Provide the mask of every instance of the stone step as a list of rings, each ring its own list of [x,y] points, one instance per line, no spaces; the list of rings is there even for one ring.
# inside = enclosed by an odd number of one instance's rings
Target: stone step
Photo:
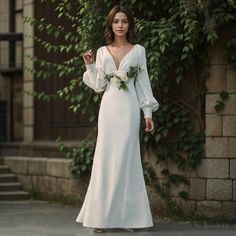
[[[0,174],[3,173],[9,173],[10,171],[10,167],[6,165],[0,165]]]
[[[21,183],[17,182],[12,182],[8,183],[0,183],[0,192],[7,191],[14,191],[21,190],[22,188],[22,187]]]
[[[8,200],[23,200],[28,199],[30,198],[30,194],[28,192],[22,191],[3,191],[5,192],[0,192],[0,201],[3,200],[3,201]]]
[[[17,181],[17,177],[16,174],[8,173],[3,173],[5,174],[0,174],[0,183],[12,182],[16,182]]]

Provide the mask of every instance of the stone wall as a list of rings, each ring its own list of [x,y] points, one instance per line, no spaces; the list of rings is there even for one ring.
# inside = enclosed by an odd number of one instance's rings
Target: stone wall
[[[57,158],[31,157],[22,157],[19,156],[15,157],[10,157],[4,158],[4,163],[10,167],[12,172],[16,173],[19,181],[22,185],[25,190],[31,192],[32,197],[42,199],[63,201],[73,203],[80,205],[83,201],[87,189],[88,181],[88,177],[77,180],[73,179],[68,168],[70,161],[69,159]]]
[[[163,163],[156,165],[154,155],[150,152],[145,152],[145,160],[148,161],[155,170],[159,184],[166,178],[160,173],[164,168],[168,168],[171,174],[183,174],[189,178],[190,182],[190,187],[183,184],[171,188],[170,193],[171,199],[177,202],[186,214],[194,214],[205,217],[231,220],[236,218],[236,69],[227,65],[227,58],[222,49],[216,46],[209,49],[210,59],[209,78],[207,78],[206,84],[208,91],[206,95],[205,118],[205,135],[206,139],[205,146],[205,157],[197,170],[190,173],[182,173],[173,163],[163,164]],[[221,91],[227,91],[229,95],[229,99],[224,101],[225,107],[217,113],[215,109],[216,101],[221,99],[219,95]],[[161,200],[156,193],[154,189],[149,190],[150,198],[155,200],[151,203],[154,204],[156,209],[163,205]],[[183,200],[177,195],[181,191],[187,191],[189,194],[189,200]]]
[[[201,210],[203,214],[208,214],[209,207],[214,209],[213,216],[221,215],[229,217],[236,218],[236,69],[227,65],[227,58],[222,49],[213,46],[210,51],[211,61],[210,76],[207,80],[206,83],[208,91],[206,97],[206,112],[205,121],[206,125],[205,134],[206,138],[205,149],[205,157],[198,171],[198,177],[205,181],[205,194],[203,197],[202,201],[197,202],[197,210],[201,208],[201,204],[205,206]],[[224,101],[225,107],[217,113],[214,107],[217,100],[220,100],[219,92],[226,91],[229,93],[229,99]]]
[[[75,180],[71,174],[68,168],[69,167],[70,159],[60,158],[31,157],[16,156],[3,157],[4,164],[9,166],[12,172],[16,174],[19,181],[22,185],[23,189],[31,193],[32,198],[36,199],[49,200],[55,200],[60,201],[66,203],[70,203],[75,204],[79,207],[81,207],[84,200],[87,189],[89,183],[90,175],[89,175],[78,180]],[[151,209],[153,213],[153,216],[157,217],[161,208],[164,207],[164,202],[153,188],[147,187],[148,194],[150,202]],[[191,203],[187,203],[188,207],[186,212],[192,209]]]
[[[34,139],[34,101],[33,96],[27,95],[29,94],[24,93],[23,104],[23,120],[24,132],[24,136],[23,140],[27,142],[28,141],[33,141]],[[33,27],[29,25],[31,24],[25,23],[23,29],[24,37],[23,52],[24,50],[24,63],[22,64],[27,65],[28,69],[33,69],[33,61],[25,57],[26,53],[28,55],[34,56],[34,42],[33,38],[29,37],[26,36],[29,35],[33,36]],[[33,91],[34,89],[33,75],[29,72],[26,70],[24,70],[24,74],[23,89],[25,91]],[[23,3],[23,15],[26,17],[34,17],[34,1],[32,0],[24,0]]]
[[[5,33],[9,32],[9,15],[7,10],[9,9],[9,1],[0,0],[0,33]],[[1,73],[0,74],[0,101],[9,101],[10,99],[10,81],[8,77],[3,77]],[[0,67],[3,68],[7,68],[9,63],[9,53],[8,55],[9,47],[9,43],[5,41],[0,41]],[[10,117],[9,113],[7,113],[6,122],[6,136],[8,137],[10,134]],[[8,102],[7,105],[7,110],[10,110],[10,106]]]

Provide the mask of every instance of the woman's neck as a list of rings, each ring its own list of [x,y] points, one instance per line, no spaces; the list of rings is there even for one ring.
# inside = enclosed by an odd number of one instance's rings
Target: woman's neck
[[[110,44],[113,46],[120,47],[128,45],[129,43],[126,38],[127,37],[119,38],[115,37],[114,41]]]

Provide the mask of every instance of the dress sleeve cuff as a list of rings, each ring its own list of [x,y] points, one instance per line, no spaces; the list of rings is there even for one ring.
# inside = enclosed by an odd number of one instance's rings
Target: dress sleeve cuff
[[[95,63],[91,63],[93,64],[85,64],[86,68],[86,70],[93,70],[95,66]]]
[[[144,118],[152,118],[152,111],[150,107],[145,107],[143,108]]]

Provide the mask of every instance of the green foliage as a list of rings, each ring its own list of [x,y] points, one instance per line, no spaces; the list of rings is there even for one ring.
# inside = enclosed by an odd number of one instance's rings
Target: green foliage
[[[227,54],[228,55],[229,55],[228,61],[229,65],[233,66],[234,68],[236,65],[236,37],[232,38],[226,41],[226,44],[223,46],[225,46],[225,50]],[[236,33],[235,31],[234,33]]]
[[[145,180],[146,185],[151,185],[154,178],[156,178],[156,176],[155,172],[148,162],[144,162],[143,165],[144,172],[143,170],[143,172]]]
[[[179,195],[182,199],[187,200],[189,199],[189,194],[185,191],[181,191],[180,190]]]
[[[93,159],[95,143],[94,139],[92,142],[89,138],[84,139],[81,143],[78,148],[65,146],[65,144],[61,141],[61,137],[56,140],[59,142],[59,146],[60,150],[64,153],[66,157],[72,159],[69,166],[70,172],[71,172],[75,179],[80,179],[81,177],[90,173],[92,168]]]
[[[157,125],[154,134],[146,133],[142,130],[140,135],[142,144],[153,149],[157,164],[161,163],[167,166],[161,173],[166,178],[162,182],[154,183],[156,177],[150,165],[144,163],[144,173],[147,184],[152,183],[160,195],[166,200],[170,199],[170,188],[181,183],[187,186],[189,185],[188,177],[190,172],[198,167],[203,156],[204,132],[204,100],[206,91],[205,82],[208,66],[208,46],[224,36],[224,29],[232,29],[236,20],[235,0],[223,1],[212,1],[162,0],[156,1],[127,0],[114,1],[78,0],[74,1],[62,0],[57,2],[53,1],[59,19],[64,18],[69,22],[70,30],[62,26],[57,26],[47,23],[45,19],[37,19],[25,18],[25,21],[34,26],[39,30],[55,38],[63,37],[64,43],[59,46],[34,36],[35,42],[40,43],[47,52],[69,55],[74,54],[68,59],[58,64],[33,57],[34,61],[41,69],[31,71],[36,78],[49,79],[52,72],[62,79],[66,77],[72,78],[66,86],[58,91],[52,98],[63,98],[70,102],[70,108],[75,112],[87,113],[92,122],[97,119],[97,110],[102,94],[96,94],[81,81],[82,74],[85,70],[82,54],[89,49],[95,50],[104,43],[103,36],[106,15],[110,8],[117,3],[127,6],[135,16],[135,27],[137,35],[137,42],[145,46],[147,55],[148,68],[154,95],[160,103],[160,109],[153,114],[154,121]],[[71,170],[77,176],[89,172],[91,166],[93,152],[92,143],[84,142],[80,149],[66,149],[63,145],[60,149],[73,159]],[[230,36],[222,41],[229,56],[229,62],[234,65],[236,60],[235,37]],[[227,96],[225,92],[220,93],[221,100],[216,103],[216,110],[221,109]],[[184,175],[170,173],[168,165],[174,165]],[[184,199],[188,199],[188,192],[180,191],[179,196]]]
[[[217,100],[216,102],[215,109],[217,112],[224,108],[225,106],[224,101],[228,99],[229,97],[229,96],[228,92],[224,91],[221,91],[219,95],[220,96],[220,100]]]

